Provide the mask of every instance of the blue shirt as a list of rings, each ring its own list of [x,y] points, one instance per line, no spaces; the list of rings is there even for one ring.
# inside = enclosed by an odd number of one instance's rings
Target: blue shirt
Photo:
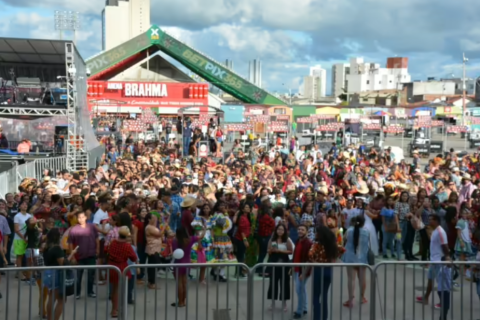
[[[133,249],[137,257],[137,262],[139,258],[138,255],[136,247],[133,245],[132,244],[132,249]],[[134,276],[136,275],[136,268],[131,268],[130,271],[133,277]],[[127,262],[128,266],[135,264],[134,263],[134,262],[129,259],[128,260]]]
[[[183,202],[183,198],[177,194],[173,194],[171,197],[172,202],[176,204],[180,207],[182,202]]]
[[[170,214],[170,228],[174,233],[181,225],[181,216],[180,207],[179,205],[172,201],[172,203],[170,206],[165,203],[164,204],[165,210],[169,212]]]

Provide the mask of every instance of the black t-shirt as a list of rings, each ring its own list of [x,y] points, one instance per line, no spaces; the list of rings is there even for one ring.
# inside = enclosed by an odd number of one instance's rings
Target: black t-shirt
[[[25,233],[27,241],[27,248],[32,249],[38,249],[40,244],[40,233],[37,227],[33,227],[35,228],[27,228]],[[27,224],[28,226],[28,221]]]
[[[15,202],[12,207],[9,207],[7,204],[7,211],[8,217],[9,217],[13,220],[15,216],[19,211],[18,208],[18,206]]]
[[[197,140],[202,138],[202,135],[200,134],[194,134],[193,137],[192,142],[196,142]]]
[[[54,246],[47,249],[43,252],[44,262],[45,266],[59,266],[57,259],[64,258],[65,256],[64,250],[59,246]]]

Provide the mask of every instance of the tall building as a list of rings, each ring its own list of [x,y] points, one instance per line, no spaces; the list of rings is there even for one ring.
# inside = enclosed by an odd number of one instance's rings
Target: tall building
[[[225,62],[225,67],[230,70],[233,70],[233,67],[234,65],[232,60],[227,59]]]
[[[332,96],[337,97],[344,93],[348,92],[348,86],[347,75],[350,74],[350,64],[334,64],[332,67]]]
[[[411,82],[411,77],[408,71],[408,58],[394,57],[396,58],[387,58],[386,68],[381,68],[379,64],[373,63],[367,63],[363,61],[363,58],[350,58],[350,74],[346,75],[348,85],[347,92],[350,94],[358,93],[368,91],[393,90],[401,90],[402,84],[405,83]]]
[[[248,76],[248,80],[252,83],[259,87],[262,87],[262,72],[261,68],[262,68],[261,62],[258,58],[249,62]]]
[[[146,32],[151,25],[150,22],[150,0],[106,0],[106,5],[102,12],[102,50],[109,50],[129,40],[142,33]]]
[[[314,80],[318,83],[320,83],[320,89],[319,87],[320,93],[320,97],[325,97],[326,95],[326,78],[327,78],[326,74],[326,70],[320,67],[322,66],[318,65],[315,65],[317,66],[310,67],[310,77],[319,78],[319,80]]]
[[[318,76],[305,76],[304,78],[303,89],[303,96],[306,100],[307,99],[312,102],[320,100],[321,97],[325,97],[322,94],[322,88],[324,85],[322,82],[322,78]]]

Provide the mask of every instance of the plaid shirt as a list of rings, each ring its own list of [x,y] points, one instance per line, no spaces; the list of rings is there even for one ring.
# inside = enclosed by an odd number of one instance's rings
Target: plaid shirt
[[[274,230],[275,226],[275,220],[268,214],[262,214],[258,219],[258,236],[264,237],[271,236]]]

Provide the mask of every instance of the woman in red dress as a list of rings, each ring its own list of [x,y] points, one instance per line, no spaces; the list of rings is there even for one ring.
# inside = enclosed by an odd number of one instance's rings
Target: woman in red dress
[[[112,265],[118,267],[122,273],[128,265],[128,260],[132,260],[135,264],[137,261],[137,256],[131,245],[126,239],[131,236],[129,228],[125,226],[121,226],[118,231],[118,239],[113,240],[109,246],[108,265]],[[111,317],[116,318],[118,317],[118,304],[119,278],[118,274],[113,268],[110,272],[110,282],[112,285],[112,291],[111,296],[112,306]],[[130,279],[132,274],[128,270],[127,275],[128,279]]]

